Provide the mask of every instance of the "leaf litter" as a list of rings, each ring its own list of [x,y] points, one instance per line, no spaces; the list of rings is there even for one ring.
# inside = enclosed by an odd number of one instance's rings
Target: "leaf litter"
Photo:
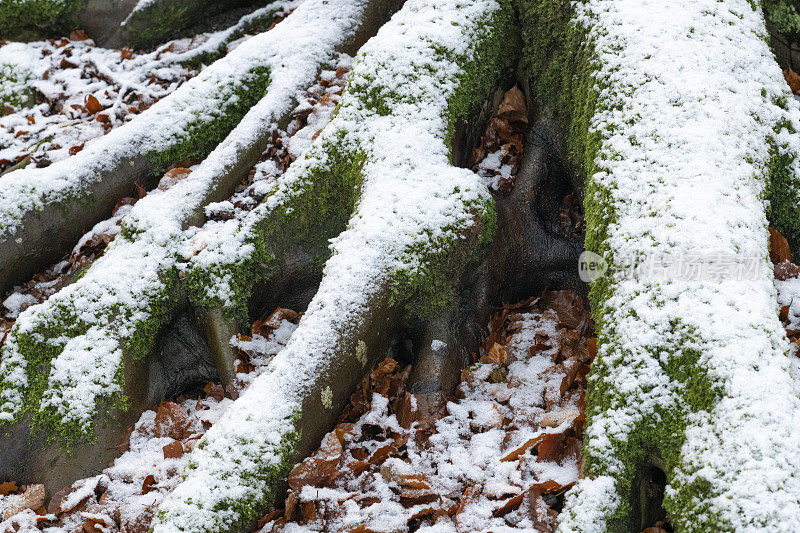
[[[377,366],[353,394],[335,429],[326,435],[317,451],[293,469],[288,477],[289,492],[283,507],[266,514],[259,523],[260,532],[343,531],[354,533],[414,531],[488,531],[507,530],[552,531],[566,491],[579,478],[581,467],[580,440],[584,423],[586,375],[593,356],[593,323],[581,297],[569,291],[545,291],[541,296],[501,308],[490,321],[490,332],[471,366],[463,370],[457,393],[433,417],[420,417],[414,396],[405,388],[411,369],[388,357]]]

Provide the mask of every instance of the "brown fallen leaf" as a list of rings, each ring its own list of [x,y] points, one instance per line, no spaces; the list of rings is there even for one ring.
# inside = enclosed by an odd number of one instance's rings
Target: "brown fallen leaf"
[[[499,106],[497,116],[510,122],[514,123],[518,123],[524,126],[528,124],[527,111],[527,107],[524,94],[520,89],[515,86],[505,93],[503,100]]]
[[[225,397],[225,394],[223,386],[209,381],[205,386],[203,390],[207,397],[211,397],[218,401],[222,401]]]
[[[78,153],[84,148],[84,144],[80,144],[82,145],[77,145],[69,148],[68,152],[70,155],[74,155]]]
[[[553,480],[547,480],[542,482],[536,483],[530,486],[529,489],[533,489],[538,491],[544,494],[559,492],[566,490],[572,487],[576,483],[573,482],[563,485]]]
[[[530,439],[500,459],[501,462],[513,461],[518,459],[522,455],[529,449],[538,444],[548,437],[551,434],[544,433]]]
[[[586,339],[587,343],[588,351],[591,361],[592,359],[593,361],[597,354],[597,337],[591,337]]]
[[[783,72],[784,77],[792,92],[796,94],[800,95],[800,76],[790,68],[786,68]]]
[[[84,105],[89,113],[94,114],[98,113],[104,109],[95,96],[90,94],[85,97]]]
[[[20,489],[15,482],[11,481],[7,481],[0,484],[0,495],[5,496],[18,491]]]
[[[293,491],[299,494],[304,486],[323,487],[330,485],[339,473],[339,464],[343,454],[342,446],[334,432],[330,432],[325,437],[319,451],[314,455],[307,458],[292,469],[288,477],[288,483]]]
[[[132,48],[127,47],[123,47],[120,52],[121,58],[123,60],[127,60],[133,58],[134,52]]]
[[[45,495],[45,489],[43,484],[27,485],[25,492],[10,495],[5,498],[5,505],[3,511],[3,519],[5,520],[26,509],[30,509],[34,510],[43,507]]]
[[[166,172],[160,180],[158,186],[158,190],[167,190],[191,174],[191,169],[180,167],[174,168]]]
[[[788,242],[776,229],[769,227],[770,260],[776,265],[782,263],[783,261],[787,261],[791,262],[792,258]]]
[[[179,458],[183,456],[184,451],[181,442],[177,441],[166,445],[162,449],[163,455],[165,459],[174,458]]]
[[[141,490],[141,493],[144,494],[148,493],[152,488],[155,483],[155,479],[154,475],[150,474],[144,479]]]
[[[409,508],[423,504],[431,503],[439,499],[439,495],[434,491],[429,489],[424,490],[402,489],[399,499],[400,504],[405,508]]]
[[[519,508],[523,501],[525,493],[523,492],[519,494],[510,498],[504,502],[502,506],[492,512],[492,515],[497,518],[497,517],[501,517]]]
[[[507,353],[504,347],[500,343],[495,342],[490,348],[487,353],[482,356],[480,362],[484,364],[492,364],[492,363],[501,365],[506,363],[507,359]]]
[[[788,322],[789,318],[788,313],[789,313],[790,305],[785,305],[780,308],[779,316],[780,320],[784,322]]]
[[[774,265],[774,275],[776,279],[781,280],[785,280],[795,278],[800,276],[800,267],[788,261],[784,261],[784,262]]]
[[[81,29],[77,29],[72,31],[69,35],[69,40],[74,41],[79,41],[88,40],[89,36],[85,32],[85,31]]]
[[[266,514],[261,518],[259,520],[257,526],[257,530],[263,529],[266,524],[275,520],[284,515],[284,509],[276,509]]]
[[[166,437],[181,440],[189,436],[191,423],[185,410],[179,405],[173,402],[167,401],[159,403],[154,423],[154,436],[162,438]]]

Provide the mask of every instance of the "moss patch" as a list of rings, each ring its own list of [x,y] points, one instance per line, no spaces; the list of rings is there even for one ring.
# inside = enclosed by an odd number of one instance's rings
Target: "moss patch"
[[[163,285],[156,293],[149,296],[149,305],[144,319],[134,320],[131,310],[119,304],[100,310],[95,321],[91,324],[81,320],[72,302],[56,302],[46,316],[41,316],[36,326],[32,331],[20,334],[13,332],[19,352],[27,363],[26,371],[28,385],[24,392],[24,408],[15,414],[14,422],[18,420],[29,410],[32,414],[32,435],[44,433],[48,442],[58,442],[68,449],[80,442],[94,442],[95,436],[92,423],[64,420],[54,407],[50,406],[40,410],[40,403],[48,385],[51,363],[63,350],[68,340],[86,334],[91,327],[99,323],[107,323],[108,335],[118,337],[114,323],[126,322],[132,333],[125,338],[118,338],[125,358],[142,359],[149,355],[155,344],[159,331],[170,320],[178,300],[177,273],[168,271],[163,278]],[[115,372],[115,381],[119,389],[96,398],[96,404],[105,403],[107,413],[114,409],[125,410],[129,408],[124,392],[123,364]]]
[[[72,30],[77,29],[79,24],[79,18],[85,7],[87,0],[0,0],[0,37],[12,40],[33,40],[48,36],[60,36],[69,34]]]
[[[226,105],[220,109],[204,110],[213,113],[213,118],[197,117],[196,121],[188,125],[181,136],[173,140],[169,146],[162,150],[145,154],[153,165],[156,175],[175,162],[193,158],[202,158],[209,154],[230,132],[241,120],[244,116],[264,95],[270,81],[268,69],[259,65],[241,76],[234,87],[220,87],[221,94],[225,91],[224,98]]]
[[[779,32],[793,42],[800,40],[800,4],[795,0],[762,0],[761,3],[766,20],[774,25]]]
[[[189,296],[198,305],[206,307],[221,307],[226,319],[247,321],[247,304],[253,287],[258,281],[270,278],[276,265],[294,248],[300,248],[321,266],[330,255],[328,241],[344,230],[360,194],[363,177],[362,169],[367,156],[360,147],[347,144],[340,134],[322,144],[314,155],[318,160],[313,161],[302,178],[295,181],[281,192],[283,198],[256,226],[246,241],[255,248],[247,259],[236,263],[192,268],[187,272],[186,281]],[[230,290],[229,298],[234,305],[227,305],[218,297],[208,295],[207,286],[218,286],[221,279],[226,282]]]

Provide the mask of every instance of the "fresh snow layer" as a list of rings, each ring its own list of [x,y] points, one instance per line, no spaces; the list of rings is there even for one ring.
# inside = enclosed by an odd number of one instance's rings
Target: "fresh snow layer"
[[[364,105],[358,92],[345,92],[337,114],[304,158],[298,160],[278,182],[277,190],[247,217],[241,228],[210,243],[193,259],[196,267],[240,261],[249,253],[241,249],[252,225],[289,198],[296,186],[324,155],[325,140],[331,139],[350,147],[367,151],[361,199],[346,231],[332,240],[332,257],[326,262],[322,283],[289,344],[207,435],[195,451],[185,480],[160,507],[154,532],[221,530],[240,519],[241,505],[262,499],[266,488],[261,480],[264,471],[280,468],[287,438],[294,430],[294,421],[309,390],[321,390],[323,405],[335,384],[326,385],[327,376],[362,325],[372,317],[371,307],[384,305],[393,272],[412,271],[425,265],[413,249],[436,249],[475,223],[474,210],[491,199],[480,178],[468,170],[451,167],[446,142],[448,103],[480,38],[494,30],[487,21],[500,6],[493,0],[410,0],[360,51],[348,85],[368,93],[371,88],[385,98],[390,113],[383,116]]]
[[[44,405],[51,407],[65,420],[76,421],[84,431],[90,431],[97,400],[113,392],[108,379],[119,367],[122,355],[119,349],[135,335],[139,327],[153,316],[155,305],[167,292],[165,275],[174,275],[184,242],[196,229],[183,230],[182,225],[190,214],[202,208],[218,176],[235,164],[240,152],[268,134],[281,118],[290,113],[304,90],[313,84],[321,67],[336,62],[336,49],[359,27],[366,0],[342,0],[334,12],[326,0],[307,0],[288,17],[269,32],[253,38],[238,49],[248,48],[271,73],[271,82],[263,99],[253,107],[226,139],[188,176],[166,191],[154,190],[132,208],[122,224],[129,230],[129,237],[117,238],[78,282],[68,286],[42,304],[34,306],[21,313],[4,347],[0,370],[0,422],[13,420],[23,408],[28,381],[26,374],[27,360],[19,348],[18,337],[51,324],[70,326],[76,323],[84,326],[85,334],[46,339],[61,352],[52,363]],[[102,345],[90,347],[89,338],[103,338]]]
[[[387,398],[373,392],[372,408],[358,420],[346,439],[343,466],[356,460],[354,449],[370,453],[390,443],[396,434],[408,436],[406,457],[390,458],[380,466],[379,472],[369,469],[358,475],[338,475],[332,488],[303,487],[301,502],[327,501],[331,509],[342,510],[326,522],[322,516],[305,525],[288,523],[283,532],[350,531],[360,526],[375,532],[407,531],[409,519],[425,508],[448,508],[460,499],[463,506],[456,521],[443,516],[432,524],[421,523],[420,532],[456,533],[498,531],[534,531],[535,523],[525,506],[505,516],[492,516],[508,497],[520,495],[533,484],[552,480],[565,487],[579,479],[578,457],[570,454],[560,462],[538,459],[531,448],[514,461],[500,461],[504,456],[530,439],[546,433],[560,433],[573,422],[578,411],[577,396],[548,406],[549,393],[559,397],[561,384],[567,374],[554,363],[559,347],[558,317],[552,309],[519,314],[515,319],[515,331],[506,345],[510,362],[506,382],[492,383],[488,376],[499,366],[492,364],[476,365],[470,369],[470,379],[461,382],[459,399],[446,402],[446,414],[435,421],[435,432],[422,447],[416,440],[417,423],[407,430],[401,427],[395,414],[389,414]],[[401,502],[396,486],[402,476],[411,476],[426,483],[438,498],[433,502],[409,504]],[[380,437],[371,440],[361,437],[364,431],[374,431],[374,426],[386,428]],[[464,490],[475,485],[481,485],[478,497],[464,498]],[[562,426],[541,428],[544,418],[564,420]],[[549,348],[532,353],[531,349],[544,339]],[[374,498],[375,503],[360,506],[357,500]],[[267,523],[261,531],[271,533],[273,523]]]
[[[561,532],[603,531],[605,518],[621,503],[613,486],[623,470],[617,443],[624,444],[639,422],[659,408],[685,414],[687,426],[679,464],[667,489],[667,498],[690,498],[670,509],[672,520],[692,530],[793,531],[800,517],[800,428],[795,421],[800,405],[797,388],[790,377],[787,341],[777,317],[775,288],[767,251],[768,239],[764,197],[770,136],[796,150],[798,143],[785,128],[776,135],[772,128],[786,116],[797,125],[798,111],[767,45],[761,12],[746,0],[699,0],[668,2],[653,0],[592,0],[577,4],[577,23],[586,27],[596,55],[595,85],[599,93],[598,108],[589,130],[602,138],[596,173],[588,178],[607,196],[590,198],[588,202],[603,202],[609,215],[607,246],[617,263],[633,258],[652,257],[678,263],[696,258],[713,264],[695,276],[685,272],[660,279],[615,273],[599,319],[601,345],[596,363],[610,371],[595,377],[594,387],[609,386],[607,410],[593,413],[584,450],[603,475],[581,481],[562,515]],[[698,350],[700,357],[691,367],[704,370],[723,395],[709,411],[691,413],[683,398],[684,386],[666,374],[664,366],[685,350]],[[751,275],[731,275],[741,261],[755,261]],[[706,480],[711,484],[707,495],[692,492]],[[789,101],[787,112],[772,103],[778,96]]]
[[[44,168],[27,168],[18,170],[3,177],[4,186],[0,192],[0,231],[7,236],[18,228],[25,213],[68,198],[80,197],[86,186],[96,180],[99,172],[126,165],[139,155],[160,152],[167,147],[187,138],[193,127],[220,118],[231,103],[235,101],[237,89],[243,73],[251,72],[258,67],[275,66],[276,48],[284,53],[288,52],[286,43],[277,42],[266,32],[249,39],[223,58],[215,62],[194,78],[129,122],[98,139],[78,154]],[[191,53],[152,53],[166,66],[216,49],[203,46],[192,49]],[[295,4],[289,0],[277,0],[268,7],[277,11],[286,9]],[[214,33],[208,40],[222,45],[226,40]],[[313,40],[313,35],[297,34],[304,41]],[[157,63],[147,65],[150,72],[157,68]]]

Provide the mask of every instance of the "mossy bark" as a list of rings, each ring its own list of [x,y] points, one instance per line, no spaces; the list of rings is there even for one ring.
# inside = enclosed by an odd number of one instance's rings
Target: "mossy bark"
[[[223,199],[258,160],[269,141],[269,134],[255,135],[245,121],[231,137],[216,148],[215,156],[176,186],[158,196],[142,199],[125,221],[122,232],[80,280],[50,298],[46,303],[20,318],[3,348],[3,364],[0,380],[0,412],[5,420],[0,427],[13,441],[32,424],[36,438],[27,446],[7,446],[7,454],[20,454],[0,463],[25,475],[20,481],[46,476],[37,457],[72,449],[80,458],[101,447],[112,447],[126,424],[112,424],[110,430],[101,430],[108,414],[127,423],[129,416],[137,417],[145,406],[177,392],[179,376],[187,376],[186,370],[157,364],[159,341],[178,311],[186,307],[182,296],[186,288],[178,272],[181,248],[186,237],[180,229],[204,222],[203,206],[209,202]],[[53,365],[65,366],[64,351],[70,344],[85,345],[95,337],[116,347],[98,355],[104,367],[115,364],[113,358],[119,358],[119,369],[106,394],[99,394],[91,420],[71,420],[72,411],[39,405],[42,399],[55,395],[63,408],[68,395],[49,388]],[[224,380],[232,377],[232,358],[225,345],[234,329],[222,320],[218,309],[198,309],[197,313],[203,320],[211,347],[202,348],[217,358],[218,373]],[[398,2],[376,0],[363,2],[363,18],[342,35],[341,48],[353,51],[392,14]],[[258,256],[291,279],[293,270],[306,268],[307,261],[300,261],[280,237],[285,233],[274,227],[272,236],[289,258]],[[279,106],[255,110],[265,131],[271,122],[287,122],[293,103],[278,97]],[[305,221],[309,246],[322,255],[328,234],[316,227],[319,217]],[[54,479],[65,481],[83,474],[79,461],[68,460]],[[213,174],[201,191],[191,180],[205,172]],[[346,214],[353,205],[337,195],[331,203],[341,202]],[[197,150],[188,138],[175,150]],[[167,214],[171,202],[180,204],[179,213]],[[127,368],[138,368],[142,361],[148,362],[142,372],[129,372]],[[334,213],[323,211],[320,215],[335,218]],[[313,81],[317,69],[306,74]],[[141,401],[137,401],[142,391],[148,391]],[[20,380],[20,372],[26,373],[26,380]],[[323,197],[326,191],[314,189]],[[147,204],[154,201],[160,209]]]

